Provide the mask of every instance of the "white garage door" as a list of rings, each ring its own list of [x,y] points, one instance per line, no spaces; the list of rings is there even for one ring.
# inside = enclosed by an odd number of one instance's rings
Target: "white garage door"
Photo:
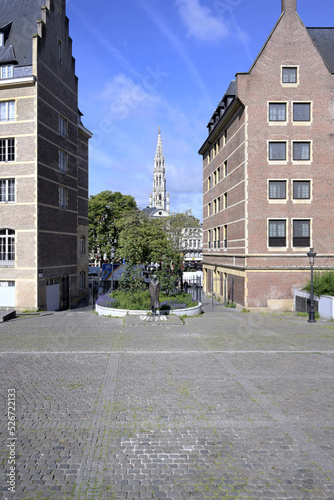
[[[47,299],[47,310],[50,311],[54,311],[59,310],[60,287],[59,280],[59,279],[53,279],[47,281],[46,293]]]
[[[0,307],[15,307],[15,281],[0,281]]]

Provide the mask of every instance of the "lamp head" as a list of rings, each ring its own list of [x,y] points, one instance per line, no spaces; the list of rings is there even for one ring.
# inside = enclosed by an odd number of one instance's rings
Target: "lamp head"
[[[313,266],[314,264],[315,258],[317,254],[316,251],[315,253],[313,248],[314,247],[310,248],[310,250],[307,254],[308,258],[309,258],[310,266]]]

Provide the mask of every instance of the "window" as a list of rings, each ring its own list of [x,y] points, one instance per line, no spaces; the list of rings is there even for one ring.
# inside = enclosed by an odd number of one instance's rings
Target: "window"
[[[286,199],[286,181],[269,181],[269,199]]]
[[[226,177],[228,172],[228,165],[227,161],[228,160],[224,161],[224,177]]]
[[[285,247],[286,245],[286,221],[280,220],[270,220],[269,223],[269,247]]]
[[[1,69],[0,73],[1,79],[13,78],[13,65],[7,65],[5,66],[1,66]]]
[[[286,142],[269,142],[269,160],[286,160]]]
[[[85,284],[86,280],[85,273],[86,272],[82,271],[80,273],[80,288],[81,290],[85,289]]]
[[[310,160],[310,142],[293,142],[293,160],[305,161]]]
[[[286,103],[269,103],[269,121],[286,121]]]
[[[86,237],[82,236],[80,238],[80,254],[83,255],[86,253],[85,250],[85,238]]]
[[[293,181],[293,199],[310,199],[310,181]]]
[[[224,225],[223,230],[224,246],[224,248],[227,248],[228,244],[227,242],[228,236],[228,232],[227,225]]]
[[[297,67],[283,67],[282,70],[282,83],[297,83]]]
[[[15,120],[15,101],[4,101],[0,102],[0,120],[1,122],[6,121],[11,121]]]
[[[220,180],[220,167],[218,167],[217,172],[217,184]]]
[[[208,191],[211,187],[211,176],[209,176],[208,179]]]
[[[0,181],[0,203],[6,203],[15,202],[15,180],[13,179],[3,179],[1,180]]]
[[[293,121],[310,121],[311,104],[309,103],[293,103]]]
[[[10,229],[2,229],[0,232],[0,266],[8,266],[12,267],[15,263],[15,231]]]
[[[58,61],[61,62],[62,58],[62,44],[60,40],[58,40],[58,48],[57,46],[58,52]]]
[[[218,227],[214,229],[214,248],[220,248],[220,227]]]
[[[211,203],[208,203],[208,216],[212,215],[211,214]]]
[[[61,150],[59,150],[59,170],[62,172],[66,172],[67,170],[67,154],[65,151]]]
[[[223,204],[224,202],[223,208],[225,209],[227,208],[228,198],[228,194],[226,193],[224,193]]]
[[[15,161],[15,140],[14,138],[11,138],[7,139],[1,139],[0,142],[0,162],[4,162]]]
[[[294,220],[293,223],[293,246],[296,247],[310,247],[310,220]]]
[[[211,246],[211,231],[209,228],[208,233],[208,247],[210,250]]]
[[[67,137],[67,120],[61,116],[59,116],[59,134],[64,137]]]
[[[62,208],[67,208],[67,190],[65,187],[61,186],[59,186],[59,207]]]
[[[0,47],[3,47],[4,45],[4,34],[2,31],[0,34]]]
[[[217,212],[221,211],[220,210],[220,197],[218,197],[217,200]]]
[[[216,178],[217,180],[216,174],[216,170],[213,174],[213,185],[216,185],[217,181]]]

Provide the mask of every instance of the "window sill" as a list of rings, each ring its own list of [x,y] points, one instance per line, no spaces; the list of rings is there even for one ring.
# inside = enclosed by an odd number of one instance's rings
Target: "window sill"
[[[268,125],[271,126],[287,126],[288,122],[286,121],[268,121]]]
[[[312,200],[310,199],[304,199],[306,200],[300,199],[301,200],[297,199],[294,199],[292,200],[293,204],[310,204]]]
[[[292,160],[292,164],[295,165],[310,165],[311,167],[312,161],[312,160]]]
[[[273,252],[286,252],[288,249],[288,247],[282,247],[278,246],[274,247],[269,247],[269,246],[267,247],[268,251]]]

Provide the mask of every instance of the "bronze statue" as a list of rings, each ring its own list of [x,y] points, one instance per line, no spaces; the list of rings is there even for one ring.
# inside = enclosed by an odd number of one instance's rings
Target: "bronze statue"
[[[153,276],[150,280],[149,284],[150,300],[151,309],[154,316],[156,316],[156,309],[160,307],[159,297],[160,291],[160,285],[156,275],[153,275]]]

